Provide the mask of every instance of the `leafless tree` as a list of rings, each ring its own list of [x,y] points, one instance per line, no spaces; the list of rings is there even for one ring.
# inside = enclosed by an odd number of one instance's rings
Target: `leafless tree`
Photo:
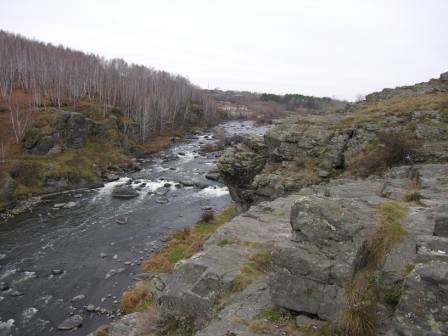
[[[213,99],[197,87],[191,84],[186,78],[134,64],[129,65],[122,59],[107,60],[97,56],[24,38],[19,35],[8,33],[0,30],[0,94],[6,100],[14,90],[21,89],[32,97],[33,111],[43,104],[49,104],[59,107],[70,104],[75,108],[84,99],[101,104],[105,115],[111,106],[117,106],[125,117],[133,118],[138,123],[142,142],[152,136],[200,121],[209,121],[216,117],[216,108]],[[26,122],[18,109],[11,110],[11,119],[19,137]],[[200,105],[202,109],[197,109],[194,115],[192,105]]]
[[[12,103],[12,99],[11,98],[9,103],[10,115],[10,119],[12,128],[15,138],[16,142],[19,144],[22,140],[26,131],[26,130],[30,123],[31,119],[32,110],[25,108],[21,108],[18,102]]]

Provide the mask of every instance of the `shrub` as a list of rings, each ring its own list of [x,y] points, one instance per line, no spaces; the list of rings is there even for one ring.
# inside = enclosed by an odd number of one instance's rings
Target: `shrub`
[[[201,221],[207,223],[211,222],[214,218],[214,211],[212,210],[204,210],[202,213],[201,217]]]
[[[412,133],[401,131],[393,131],[389,132],[381,132],[374,141],[366,145],[362,151],[356,156],[351,166],[351,171],[357,175],[364,177],[366,177],[372,174],[378,174],[383,172],[387,169],[404,163],[412,163],[415,154],[415,150],[419,144],[415,137]]]

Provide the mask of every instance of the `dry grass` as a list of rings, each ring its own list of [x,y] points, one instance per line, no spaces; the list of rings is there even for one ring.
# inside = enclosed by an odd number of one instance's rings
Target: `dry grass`
[[[124,313],[128,314],[139,311],[143,311],[153,303],[153,300],[149,290],[150,286],[149,281],[138,281],[133,288],[123,293],[121,299],[121,308]]]
[[[400,243],[406,233],[404,229],[401,225],[401,220],[406,216],[408,208],[405,203],[396,201],[389,201],[378,206],[379,224],[377,231],[368,238],[363,250],[363,261],[354,275],[352,280],[346,287],[347,306],[342,310],[339,322],[340,327],[349,335],[354,336],[369,336],[375,334],[376,322],[377,319],[376,312],[378,297],[378,291],[376,287],[374,274],[377,269],[382,267],[387,255],[396,245]]]
[[[425,110],[433,110],[442,109],[448,107],[448,95],[443,93],[428,93],[424,94],[420,94],[408,96],[397,96],[375,102],[369,102],[363,105],[354,113],[354,122],[361,122],[384,116],[397,115],[406,115],[414,111]]]
[[[216,215],[211,219],[207,217],[207,221],[200,220],[191,230],[189,228],[176,231],[170,235],[166,246],[152,255],[149,259],[144,262],[143,269],[146,272],[159,272],[168,273],[172,271],[175,264],[179,261],[190,257],[199,251],[208,237],[219,228],[218,227],[227,222],[236,215],[237,210],[235,205],[231,205]]]
[[[406,233],[405,229],[401,226],[401,221],[405,216],[407,214],[408,208],[405,203],[397,201],[389,201],[391,202],[382,203],[378,208],[379,220],[379,227],[375,233],[368,238],[366,247],[367,259],[366,257],[367,263],[366,267],[371,268],[377,268],[382,266],[387,255],[394,247],[400,243]]]
[[[109,326],[107,325],[100,325],[95,331],[95,336],[108,336],[109,334]]]
[[[408,158],[413,158],[416,148],[421,144],[416,139],[414,134],[402,131],[395,131],[393,132],[385,132],[378,134],[378,138],[364,146],[363,150],[356,155],[350,167],[351,173],[362,177],[366,177],[373,174],[379,174],[390,168],[406,162]]]

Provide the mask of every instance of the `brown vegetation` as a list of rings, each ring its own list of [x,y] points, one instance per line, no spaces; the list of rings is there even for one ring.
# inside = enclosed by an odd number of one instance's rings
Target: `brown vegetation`
[[[145,309],[153,303],[153,300],[149,290],[150,285],[148,281],[138,281],[130,290],[126,291],[122,294],[121,301],[121,309],[124,313],[129,314],[137,311],[141,311]]]
[[[413,134],[401,131],[392,131],[390,132],[383,132],[378,135],[378,137],[362,150],[355,158],[350,167],[352,173],[359,176],[366,177],[372,174],[378,174],[383,173],[386,169],[405,163],[412,163],[413,158],[416,148],[420,145]]]

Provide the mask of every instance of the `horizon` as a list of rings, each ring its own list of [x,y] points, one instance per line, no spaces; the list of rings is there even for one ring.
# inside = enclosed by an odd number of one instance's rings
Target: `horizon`
[[[242,4],[233,1],[209,3],[201,0],[186,4],[176,0],[159,3],[155,2],[131,1],[136,5],[121,6],[115,1],[101,1],[89,4],[84,0],[62,4],[51,0],[36,3],[22,0],[12,4],[0,1],[0,8],[5,7],[0,13],[0,29],[34,40],[97,55],[108,59],[121,58],[128,62],[184,76],[203,89],[213,89],[281,94],[291,93],[348,100],[388,87],[408,85],[429,80],[448,70],[448,46],[445,42],[443,32],[448,30],[448,22],[443,20],[444,7],[448,11],[448,3],[438,0],[432,0],[423,4],[416,1],[367,1],[360,4],[352,0],[346,0],[337,4],[324,0],[309,3],[288,1],[279,5],[270,0],[258,2],[248,1]]]

